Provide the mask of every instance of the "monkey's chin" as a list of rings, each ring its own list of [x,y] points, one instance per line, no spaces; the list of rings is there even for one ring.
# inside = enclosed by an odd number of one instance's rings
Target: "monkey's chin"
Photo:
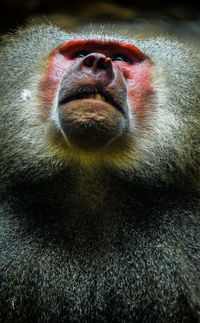
[[[63,133],[70,145],[85,151],[93,151],[101,149],[107,145],[114,140],[123,135],[126,129],[127,121],[123,114],[117,108],[106,102],[102,100],[88,99],[80,99],[76,100],[72,100],[64,105],[60,106],[58,112],[59,122]]]

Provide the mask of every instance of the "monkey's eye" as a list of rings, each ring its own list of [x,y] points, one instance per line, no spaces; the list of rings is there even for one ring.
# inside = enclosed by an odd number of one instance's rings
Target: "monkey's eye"
[[[79,58],[83,58],[89,54],[89,52],[84,50],[80,50],[74,53],[73,54],[71,58],[72,59]]]
[[[131,62],[131,61],[128,56],[125,55],[120,53],[118,53],[116,54],[111,57],[112,61],[117,61],[126,62],[130,64]]]

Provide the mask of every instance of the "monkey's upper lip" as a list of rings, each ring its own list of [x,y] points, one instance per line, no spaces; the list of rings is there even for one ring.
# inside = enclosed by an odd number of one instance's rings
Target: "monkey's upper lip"
[[[100,89],[96,89],[88,87],[84,87],[86,88],[80,88],[75,91],[73,89],[73,93],[72,91],[66,92],[61,90],[59,101],[59,105],[64,105],[71,101],[75,100],[86,99],[94,99],[104,101],[112,105],[113,106],[123,114],[124,114],[124,110],[120,104],[116,101],[112,94],[111,94],[107,91]]]

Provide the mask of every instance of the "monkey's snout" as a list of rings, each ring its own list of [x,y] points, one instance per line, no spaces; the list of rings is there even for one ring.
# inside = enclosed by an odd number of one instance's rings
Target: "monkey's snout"
[[[78,57],[77,62],[70,71],[70,76],[68,72],[61,81],[58,99],[58,118],[60,127],[68,142],[77,147],[83,150],[97,150],[102,148],[115,139],[122,136],[125,133],[128,122],[127,106],[126,105],[127,92],[122,73],[116,71],[111,59],[100,53],[91,53],[83,57]]]

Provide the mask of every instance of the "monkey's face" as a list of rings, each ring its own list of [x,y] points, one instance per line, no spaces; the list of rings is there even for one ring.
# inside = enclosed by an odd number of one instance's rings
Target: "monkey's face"
[[[1,144],[0,172],[4,182],[9,178],[18,180],[24,177],[35,180],[65,171],[74,166],[97,167],[119,174],[127,178],[137,178],[141,181],[152,182],[176,182],[182,179],[196,182],[199,165],[199,65],[198,54],[183,44],[162,38],[149,39],[139,41],[122,33],[120,37],[106,28],[101,30],[81,31],[80,34],[67,33],[51,26],[33,27],[23,30],[19,30],[15,36],[10,37],[2,44],[0,64],[1,111],[0,118]],[[119,39],[126,39],[126,43]]]
[[[114,40],[94,40],[96,39],[82,40],[76,39],[61,46],[52,52],[48,59],[48,65],[47,72],[41,83],[40,88],[42,92],[41,118],[46,122],[51,114],[57,134],[54,144],[62,146],[63,154],[69,155],[72,154],[77,157],[84,156],[99,158],[107,158],[111,156],[114,158],[127,150],[129,145],[133,146],[134,137],[133,133],[139,132],[148,122],[148,115],[151,110],[151,97],[154,92],[152,82],[151,69],[152,63],[138,48],[131,44],[124,43]]]

